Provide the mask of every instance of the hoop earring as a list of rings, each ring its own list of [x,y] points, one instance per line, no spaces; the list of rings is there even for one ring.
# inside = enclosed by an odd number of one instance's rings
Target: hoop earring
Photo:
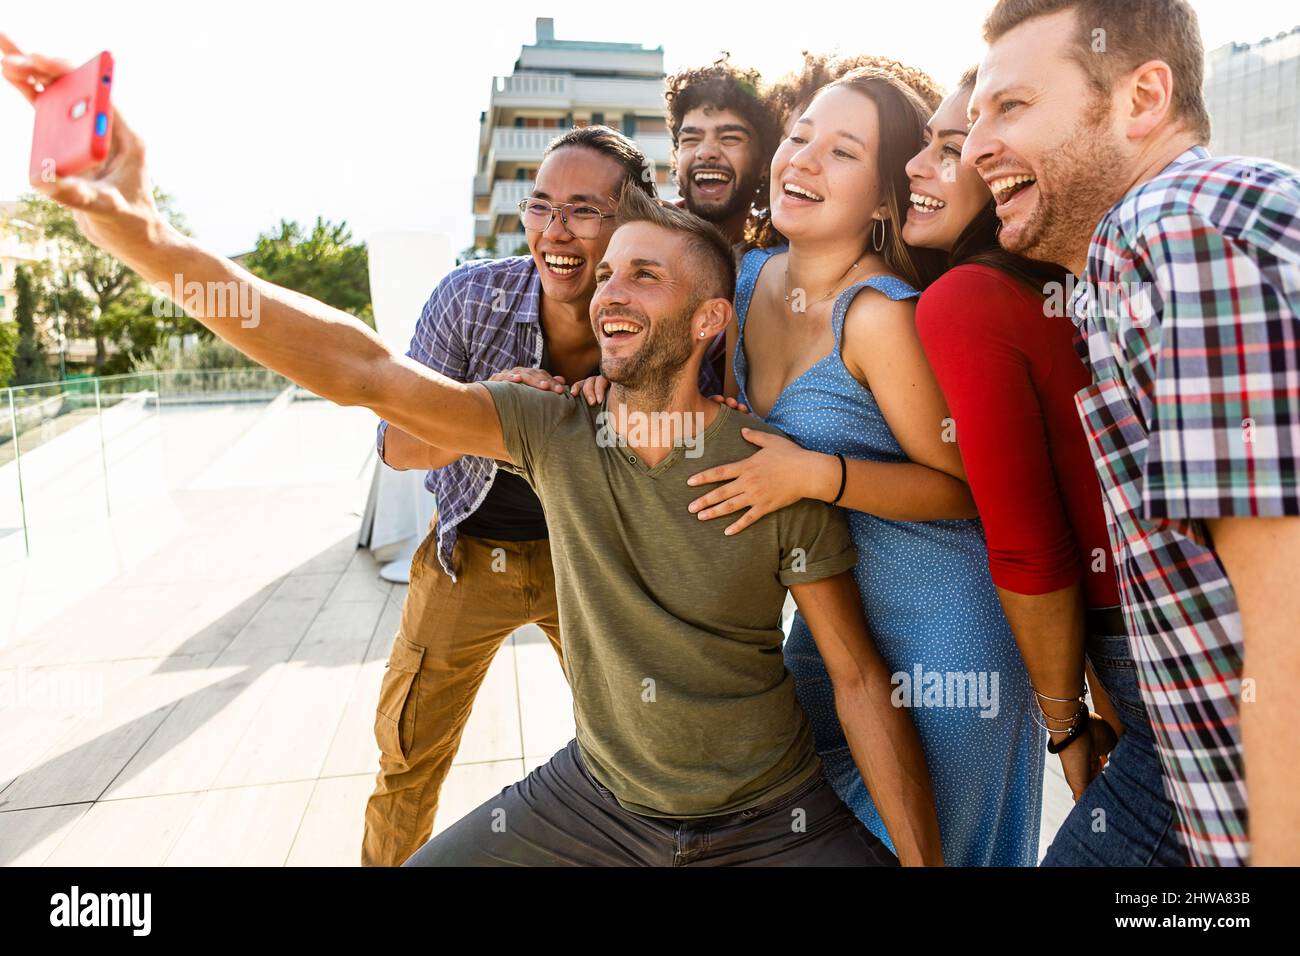
[[[878,219],[873,221],[872,234],[872,246],[875,252],[879,253],[882,252],[885,244],[886,236],[885,224],[883,220]],[[880,226],[880,236],[878,242],[876,236],[876,225]]]

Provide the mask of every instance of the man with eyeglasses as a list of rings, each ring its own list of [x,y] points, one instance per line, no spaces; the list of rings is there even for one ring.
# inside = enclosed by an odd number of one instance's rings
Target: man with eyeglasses
[[[457,751],[477,691],[501,643],[518,627],[536,623],[563,661],[547,527],[538,497],[521,476],[499,469],[492,459],[447,454],[382,421],[378,433],[379,456],[393,469],[427,469],[426,486],[437,498],[437,517],[412,562],[409,589],[383,681],[375,721],[381,768],[365,813],[362,865],[398,866],[430,837],[442,786]],[[561,384],[596,373],[600,357],[587,310],[595,288],[595,269],[612,234],[615,199],[628,181],[654,196],[651,168],[636,143],[606,126],[571,128],[550,144],[538,170],[532,195],[519,204],[530,255],[464,263],[439,282],[419,320],[408,356],[446,376],[464,382],[506,378],[515,367],[547,369]],[[722,390],[716,381],[708,381],[711,395]]]

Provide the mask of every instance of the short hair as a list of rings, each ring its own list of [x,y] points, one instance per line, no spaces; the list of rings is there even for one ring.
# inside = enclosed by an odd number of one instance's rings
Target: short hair
[[[619,164],[625,172],[619,188],[629,184],[634,186],[652,199],[657,196],[653,172],[653,164],[634,141],[618,131],[604,125],[589,125],[580,127],[575,126],[551,141],[544,150],[543,158],[564,147],[579,146],[593,150],[609,157]]]
[[[1070,57],[1082,68],[1091,86],[1099,96],[1109,96],[1120,76],[1152,58],[1167,62],[1173,75],[1173,113],[1201,143],[1209,143],[1212,124],[1203,97],[1204,51],[1197,16],[1187,0],[999,0],[984,23],[984,39],[989,45],[1025,21],[1071,9],[1076,14],[1077,28]],[[1104,54],[1094,50],[1094,32],[1103,30]]]
[[[736,272],[735,260],[729,243],[714,225],[686,210],[660,200],[647,197],[638,190],[624,187],[616,211],[616,227],[638,222],[646,222],[683,235],[687,241],[695,274],[704,280],[692,307],[709,298],[732,298],[735,290]]]

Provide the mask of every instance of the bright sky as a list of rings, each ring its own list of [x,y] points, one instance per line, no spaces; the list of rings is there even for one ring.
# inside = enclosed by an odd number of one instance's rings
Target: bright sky
[[[472,241],[470,197],[480,111],[487,107],[491,76],[509,74],[522,44],[533,42],[535,16],[554,16],[556,38],[663,44],[667,71],[712,61],[721,50],[775,78],[799,65],[801,50],[886,54],[923,69],[948,86],[983,54],[979,26],[993,0],[925,0],[886,4],[806,5],[749,0],[710,8],[692,19],[689,5],[573,0],[552,9],[519,0],[428,4],[399,0],[229,0],[219,3],[191,0],[51,0],[41,3],[5,3],[0,28],[22,47],[82,62],[106,48],[117,61],[116,102],[147,141],[154,180],[173,194],[197,237],[227,254],[241,252],[281,218],[347,220],[357,238],[384,229],[421,228],[447,232],[458,250]],[[1195,0],[1207,50],[1232,40],[1254,41],[1300,22],[1294,0]],[[24,192],[30,147],[31,111],[17,94],[0,88],[0,200]]]

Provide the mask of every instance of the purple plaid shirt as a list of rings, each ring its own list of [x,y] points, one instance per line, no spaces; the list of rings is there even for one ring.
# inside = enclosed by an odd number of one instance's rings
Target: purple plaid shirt
[[[489,260],[472,260],[457,267],[437,285],[418,321],[407,356],[449,378],[466,383],[486,380],[496,373],[516,367],[540,367],[543,345],[540,317],[541,283],[533,258],[527,256]],[[489,492],[497,471],[497,463],[488,458],[465,456],[450,464],[428,472],[424,484],[437,500],[438,559],[444,571],[456,581],[452,558],[457,526],[476,511]],[[722,390],[710,362],[703,363],[699,385],[705,394],[718,394]],[[379,422],[376,443],[382,460],[387,421]]]
[[[1242,630],[1233,589],[1210,543],[1205,518],[1300,515],[1297,475],[1300,435],[1300,174],[1268,161],[1234,157],[1214,159],[1200,146],[1182,153],[1160,175],[1132,190],[1105,215],[1092,238],[1085,278],[1072,301],[1082,355],[1095,381],[1076,396],[1102,486],[1127,628],[1163,769],[1166,792],[1178,811],[1174,828],[1198,865],[1241,865],[1249,854],[1239,716],[1242,687]]]

